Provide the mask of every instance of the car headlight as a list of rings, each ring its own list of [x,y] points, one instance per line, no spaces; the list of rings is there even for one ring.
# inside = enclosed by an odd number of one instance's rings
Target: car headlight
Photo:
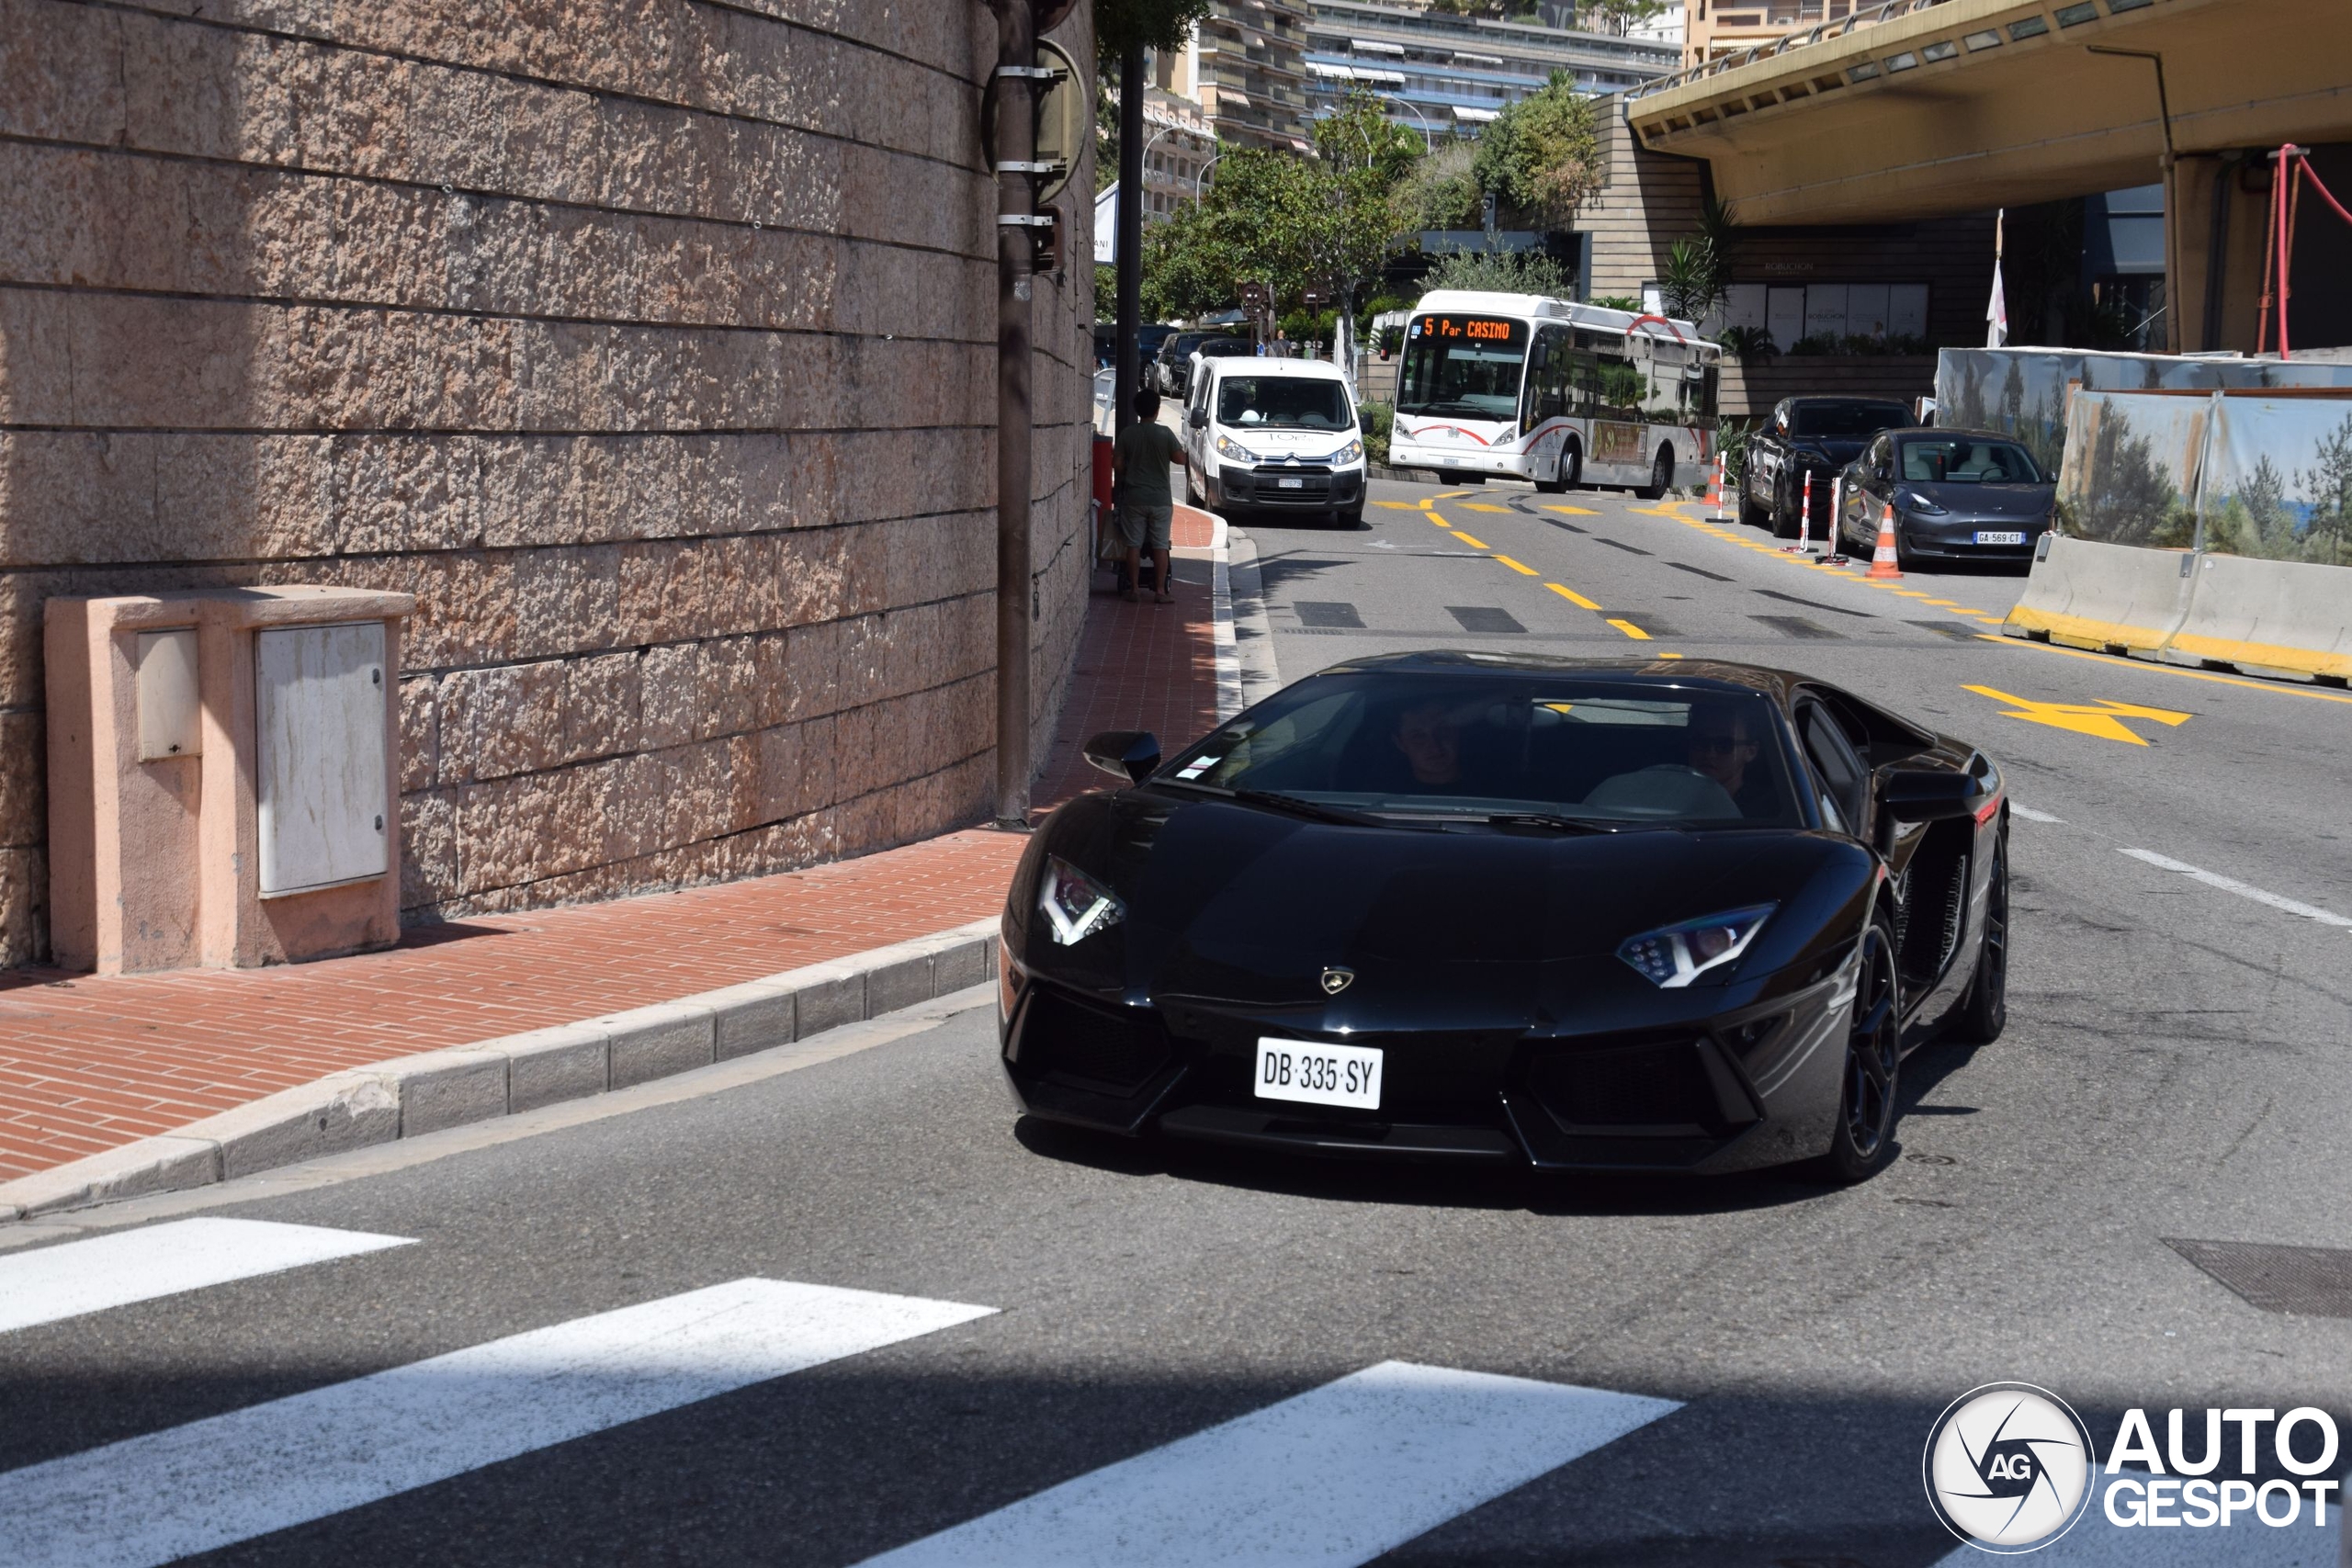
[[[1945,515],[1948,510],[1922,494],[1908,491],[1899,499],[1906,509],[1923,515]]]
[[[1258,459],[1255,454],[1226,435],[1218,434],[1214,443],[1216,451],[1221,455],[1246,462],[1255,463]]]
[[[1335,466],[1345,465],[1363,457],[1364,449],[1361,440],[1352,441],[1324,461]]]
[[[1629,939],[1618,949],[1618,956],[1660,988],[1679,988],[1690,985],[1702,976],[1733,963],[1746,951],[1777,906],[1764,903],[1652,931]]]
[[[1125,903],[1100,884],[1058,857],[1049,856],[1040,883],[1039,908],[1050,924],[1053,940],[1059,945],[1072,945],[1119,922],[1125,915]]]

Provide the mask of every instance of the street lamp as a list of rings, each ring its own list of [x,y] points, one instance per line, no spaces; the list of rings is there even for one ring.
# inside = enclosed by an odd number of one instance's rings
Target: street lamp
[[[1220,161],[1227,154],[1220,152],[1208,160],[1203,166],[1196,177],[1195,202],[1201,199],[1207,174],[1216,162]]]
[[[1426,118],[1418,107],[1399,96],[1385,93],[1376,95],[1383,100],[1396,103],[1411,113],[1420,124],[1425,139],[1425,152],[1433,152],[1433,135]]]

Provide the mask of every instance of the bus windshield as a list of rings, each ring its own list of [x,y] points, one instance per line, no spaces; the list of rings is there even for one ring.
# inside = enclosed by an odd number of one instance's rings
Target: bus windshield
[[[1527,324],[1511,319],[1446,313],[1416,316],[1409,324],[1396,408],[1398,413],[1419,416],[1448,416],[1510,423],[1517,419],[1522,368],[1530,335]]]

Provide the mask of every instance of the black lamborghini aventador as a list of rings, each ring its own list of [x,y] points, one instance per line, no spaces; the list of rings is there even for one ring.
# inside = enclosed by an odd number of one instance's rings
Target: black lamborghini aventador
[[[1720,1172],[1808,1159],[1839,1180],[1865,1178],[1889,1156],[1904,1054],[1941,1030],[1988,1042],[2004,1023],[2007,901],[2007,812],[2002,774],[1984,753],[1809,677],[1733,663],[1606,661],[1426,651],[1343,664],[1283,688],[1169,761],[1148,733],[1099,735],[1086,755],[1129,787],[1082,796],[1054,811],[1025,851],[1003,916],[1002,1062],[1031,1115],[1099,1129],[1355,1156],[1531,1163],[1541,1168]]]

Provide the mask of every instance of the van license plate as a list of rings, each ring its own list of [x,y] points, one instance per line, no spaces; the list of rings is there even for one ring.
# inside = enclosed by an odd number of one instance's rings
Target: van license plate
[[[2020,531],[1977,531],[1974,535],[1974,543],[1981,545],[1999,546],[2003,545],[2013,546],[2025,544],[2025,534]]]
[[[1277,479],[1277,485],[1279,489],[1293,490],[1304,489],[1304,479],[1297,477],[1282,477]]]

